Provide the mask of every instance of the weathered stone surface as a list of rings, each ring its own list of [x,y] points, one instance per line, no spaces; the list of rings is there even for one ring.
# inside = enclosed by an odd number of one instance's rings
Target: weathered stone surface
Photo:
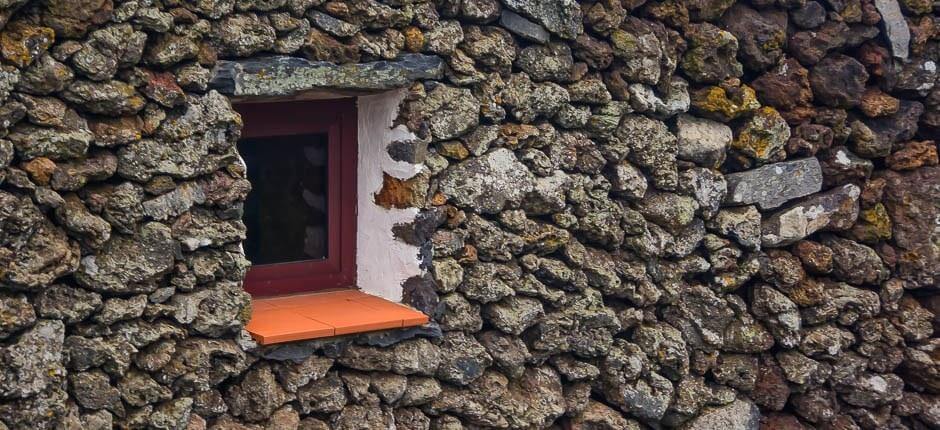
[[[881,16],[882,26],[889,42],[891,50],[894,56],[903,60],[908,58],[909,54],[909,48],[911,37],[910,30],[900,9],[898,1],[894,0],[877,0],[873,3]]]
[[[722,27],[726,28],[737,40],[739,46],[738,53],[745,67],[753,71],[762,71],[776,64],[778,59],[783,56],[783,49],[786,43],[786,29],[785,20],[783,25],[770,14],[763,14],[741,3],[735,3],[721,18]]]
[[[439,79],[443,73],[443,64],[440,58],[417,54],[406,54],[396,60],[340,65],[319,61],[313,61],[292,57],[271,56],[254,60],[222,61],[215,66],[209,86],[225,94],[236,96],[271,96],[288,95],[325,88],[381,91],[402,87],[417,79]]]
[[[677,129],[676,135],[678,139],[678,158],[684,160],[691,161],[703,167],[717,168],[724,162],[726,149],[733,139],[731,128],[723,124],[713,121],[684,114],[679,114],[676,125]]]
[[[628,144],[630,148],[629,156],[631,160],[645,170],[651,177],[655,185],[659,188],[668,190],[677,187],[678,175],[675,160],[678,151],[676,138],[661,121],[654,120],[640,115],[625,115],[617,130],[617,136]]]
[[[523,165],[519,162],[511,151],[504,149],[496,149],[481,157],[463,162],[452,167],[443,173],[440,183],[441,191],[457,205],[475,208],[483,213],[496,213],[508,205],[517,206],[525,194],[533,190],[534,178]]]
[[[16,195],[0,191],[0,224],[4,227],[0,235],[0,268],[0,281],[17,287],[35,288],[52,283],[54,280],[76,271],[80,254],[77,244],[70,242],[65,233],[44,216],[28,197]]]
[[[848,184],[810,197],[785,209],[778,211],[762,222],[762,244],[766,247],[774,247],[787,245],[802,239],[811,234],[822,229],[842,230],[850,227],[858,215],[858,199],[860,195],[860,190],[856,185]]]
[[[704,411],[703,414],[683,426],[683,430],[699,430],[723,428],[723,429],[746,430],[755,430],[759,428],[759,423],[761,415],[758,407],[749,401],[739,399],[728,405]]]
[[[499,21],[500,25],[504,27],[511,32],[519,36],[532,41],[542,43],[548,42],[550,38],[550,34],[542,26],[531,21],[520,15],[508,10],[503,10],[500,16]]]
[[[65,326],[58,320],[39,320],[34,326],[20,335],[13,343],[0,349],[0,361],[3,365],[0,374],[0,397],[7,399],[27,398],[35,395],[62,382],[66,373],[63,363],[62,344],[65,334]]]
[[[582,19],[582,12],[579,4],[571,0],[563,0],[548,2],[543,2],[527,0],[509,0],[504,3],[509,9],[531,18],[538,22],[549,31],[567,39],[573,39],[583,32]]]
[[[853,58],[838,53],[827,57],[818,62],[810,72],[810,81],[815,99],[819,103],[834,107],[845,108],[852,108],[859,104],[868,78],[868,74],[863,65]]]
[[[169,227],[155,222],[143,225],[137,236],[115,236],[110,239],[99,254],[83,258],[81,265],[76,273],[76,280],[83,286],[92,290],[107,292],[149,292],[156,289],[159,279],[171,270],[175,255],[178,251],[178,245],[173,241]]]
[[[735,139],[731,142],[731,147],[752,159],[758,164],[764,164],[782,150],[790,136],[790,129],[786,122],[775,109],[768,107],[762,107],[752,117],[736,130]]]
[[[573,60],[570,48],[564,44],[550,44],[546,45],[533,45],[520,50],[514,64],[525,72],[535,81],[566,81],[570,75],[573,64]]]
[[[790,200],[820,191],[823,180],[819,162],[813,157],[804,159],[771,164],[743,172],[729,174],[724,177],[729,187],[724,201],[726,205],[740,205],[756,204],[762,210],[772,209],[780,206]]]

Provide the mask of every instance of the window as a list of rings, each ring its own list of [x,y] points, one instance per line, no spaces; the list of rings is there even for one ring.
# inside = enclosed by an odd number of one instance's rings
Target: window
[[[241,104],[236,106],[244,122],[242,138],[237,147],[246,164],[248,178],[253,188],[245,204],[244,218],[247,228],[247,238],[244,244],[246,255],[253,264],[245,279],[245,290],[255,296],[279,295],[356,286],[356,163],[357,157],[356,106],[354,98],[336,100]]]

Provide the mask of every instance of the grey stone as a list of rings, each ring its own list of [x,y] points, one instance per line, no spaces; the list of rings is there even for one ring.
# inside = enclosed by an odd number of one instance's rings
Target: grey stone
[[[805,196],[820,191],[823,181],[822,172],[818,160],[814,157],[765,165],[751,170],[724,175],[728,185],[728,190],[723,205],[743,205],[756,204],[762,210],[773,209],[793,199]]]
[[[443,61],[438,57],[419,54],[404,54],[395,60],[345,64],[339,65],[330,62],[312,61],[296,57],[277,56],[253,58],[235,61],[218,61],[208,86],[231,96],[279,96],[320,89],[343,89],[379,91],[403,87],[417,80],[428,79],[441,79],[443,75]]]
[[[655,89],[650,85],[638,83],[631,84],[629,88],[630,102],[636,112],[647,113],[652,116],[662,119],[669,118],[679,113],[688,111],[691,102],[688,90],[688,83],[681,78],[673,76],[669,81],[669,85],[661,89]]]
[[[540,43],[547,43],[550,39],[550,34],[542,26],[531,21],[520,15],[508,10],[503,10],[500,16],[499,24],[511,32],[523,38]]]
[[[525,195],[534,189],[535,178],[522,163],[518,161],[512,151],[500,147],[480,157],[467,160],[449,168],[440,176],[440,191],[458,206],[472,208],[483,213],[497,213],[508,205],[517,206]]]
[[[724,162],[726,149],[733,139],[733,134],[731,128],[722,123],[685,114],[680,114],[677,119],[676,125],[677,129],[676,135],[678,139],[678,158],[684,160],[691,161],[703,167],[717,168]]]
[[[351,37],[362,29],[361,26],[343,21],[319,11],[311,9],[306,15],[312,24],[336,37]]]
[[[80,268],[74,276],[80,285],[92,290],[110,292],[149,292],[158,288],[156,282],[173,267],[174,257],[179,251],[178,246],[172,238],[170,228],[156,222],[145,224],[136,237],[118,236],[112,237],[98,254],[88,256],[82,259]]]
[[[574,39],[583,32],[582,17],[582,12],[579,4],[573,0],[554,0],[550,1],[536,0],[504,0],[503,2],[509,9],[531,18],[543,25],[546,29],[566,39]]]
[[[776,247],[788,245],[800,240],[821,229],[843,230],[849,228],[858,216],[859,207],[858,202],[861,191],[859,187],[853,184],[847,184],[822,193],[814,195],[785,209],[776,212],[762,222],[762,246],[767,247]]]
[[[716,231],[720,234],[734,239],[742,245],[750,249],[759,249],[761,242],[761,214],[753,205],[741,207],[727,208],[719,210],[715,216],[707,222],[707,228]]]
[[[65,334],[65,328],[62,322],[54,320],[41,320],[18,337],[16,341],[5,347],[0,347],[0,398],[7,399],[26,398],[42,392],[51,385],[62,381],[65,375],[65,369],[63,365],[62,345]]]
[[[893,55],[899,59],[906,60],[909,55],[909,46],[911,37],[910,30],[897,0],[875,0],[874,5],[882,17],[881,22],[886,36],[890,44]]]
[[[549,81],[562,82],[568,80],[573,66],[573,59],[570,48],[565,44],[554,43],[545,45],[532,45],[520,50],[514,63],[519,68],[530,76],[533,81]]]
[[[440,350],[441,361],[436,374],[437,378],[445,382],[460,385],[466,385],[479,378],[492,363],[492,359],[484,347],[473,337],[458,331],[446,333],[442,340]]]
[[[710,430],[714,429],[737,430],[757,430],[760,426],[761,413],[758,407],[748,400],[738,399],[728,405],[710,409],[706,409],[702,414],[687,423],[680,428],[683,430]]]

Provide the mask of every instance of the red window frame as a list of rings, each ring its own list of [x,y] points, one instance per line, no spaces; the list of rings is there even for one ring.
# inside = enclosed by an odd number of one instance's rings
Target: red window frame
[[[243,122],[242,138],[251,138],[319,133],[327,134],[327,232],[327,259],[261,265],[250,267],[244,282],[244,289],[254,296],[278,295],[341,288],[354,288],[356,283],[356,269],[355,252],[356,246],[357,192],[356,177],[357,155],[357,112],[355,99],[301,101],[236,104],[235,109],[241,114]]]

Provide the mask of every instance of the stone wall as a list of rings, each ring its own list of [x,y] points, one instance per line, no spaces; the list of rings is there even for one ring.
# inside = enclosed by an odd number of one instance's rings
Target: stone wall
[[[0,0],[0,429],[294,429],[644,429],[937,428],[940,424],[938,341],[933,332],[940,309],[940,170],[934,141],[940,128],[937,14],[928,0],[607,0],[579,3],[570,0]],[[394,159],[424,164],[425,171],[396,205],[421,209],[415,224],[395,226],[399,238],[421,248],[428,275],[404,282],[404,301],[432,315],[433,324],[420,328],[259,349],[242,330],[251,302],[240,285],[249,264],[241,253],[241,203],[250,189],[234,148],[242,123],[225,94],[285,95],[304,89],[375,90],[401,86],[407,91],[398,120],[419,138],[388,146]],[[265,94],[250,66],[286,65]]]

